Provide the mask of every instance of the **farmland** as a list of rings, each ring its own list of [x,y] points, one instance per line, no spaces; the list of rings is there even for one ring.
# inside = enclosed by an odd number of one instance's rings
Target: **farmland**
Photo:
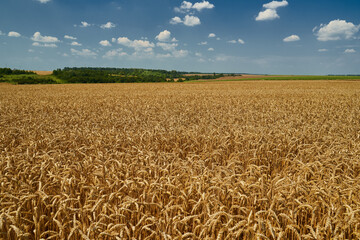
[[[241,81],[166,83],[22,85],[0,84],[0,239],[305,239],[360,239],[360,81],[296,81],[269,81]]]

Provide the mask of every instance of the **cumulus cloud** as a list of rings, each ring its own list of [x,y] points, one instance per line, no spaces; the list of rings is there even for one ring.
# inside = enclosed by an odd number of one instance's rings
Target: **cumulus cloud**
[[[81,27],[85,27],[83,28],[87,27],[90,27],[92,24],[87,23],[89,22],[83,21],[82,20],[81,25],[78,26]],[[76,24],[75,26],[77,26]]]
[[[200,25],[201,23],[200,19],[198,17],[194,16],[186,15],[183,20],[181,18],[177,17],[175,17],[170,20],[170,24],[174,24],[173,25],[177,24],[182,23],[187,26],[193,26]]]
[[[211,9],[215,7],[214,4],[212,4],[207,1],[202,1],[204,2],[198,2],[193,5],[192,8],[197,10],[198,11],[202,11],[204,9]]]
[[[258,16],[256,17],[256,21],[260,21],[273,20],[281,17],[278,16],[280,15],[278,15],[276,10],[272,9],[266,9],[266,10],[259,12]]]
[[[165,30],[161,32],[154,38],[157,39],[159,41],[164,42],[169,41],[171,37],[171,32],[167,30]]]
[[[17,32],[12,31],[8,33],[8,36],[11,37],[20,37],[21,35],[21,34]]]
[[[50,2],[52,0],[38,0],[38,2],[45,4],[46,3]]]
[[[317,40],[322,41],[330,41],[346,39],[353,39],[356,33],[358,33],[360,29],[360,25],[354,25],[353,23],[342,20],[337,19],[337,20],[330,21],[328,24],[322,24],[318,27],[314,27],[313,31],[317,37]]]
[[[115,24],[111,22],[107,22],[107,23],[100,26],[102,29],[110,29],[116,27],[116,25]]]
[[[238,41],[238,43],[243,44],[245,44],[245,41],[239,38]]]
[[[214,51],[214,48],[208,48],[208,51]]]
[[[156,57],[161,59],[162,58],[172,58],[170,57],[181,58],[186,57],[188,55],[188,51],[186,50],[176,50],[171,53],[161,54],[157,54]]]
[[[58,38],[50,36],[42,36],[40,32],[36,32],[31,39],[36,42],[40,42],[49,43],[59,42]]]
[[[174,24],[172,25],[178,24],[183,22],[181,18],[176,16],[170,20],[170,24]]]
[[[212,38],[216,37],[216,34],[214,33],[210,33],[208,36],[208,38]]]
[[[207,41],[202,42],[198,43],[198,45],[207,45],[208,44]]]
[[[356,50],[354,49],[347,49],[343,52],[346,53],[356,53]]]
[[[66,35],[63,37],[66,39],[73,40],[77,40],[77,38],[72,36]]]
[[[53,48],[57,48],[57,45],[53,43],[42,43],[44,44],[37,42],[35,42],[31,45],[37,47]]]
[[[290,42],[299,41],[300,39],[301,38],[297,35],[292,35],[290,36],[289,36],[283,39],[284,42]]]
[[[264,11],[260,11],[257,17],[256,16],[256,21],[264,21],[273,20],[281,17],[277,14],[277,8],[282,7],[284,7],[288,5],[288,2],[285,0],[281,1],[273,1],[266,4],[263,4],[263,8],[265,8],[265,10]]]
[[[327,52],[329,50],[327,49],[318,49],[318,52]]]
[[[179,58],[186,57],[188,55],[188,51],[186,50],[176,50],[172,52],[172,54],[175,58]]]
[[[88,49],[82,49],[81,51],[71,48],[71,52],[73,56],[74,55],[86,57],[94,57],[98,55],[94,52]]]
[[[200,12],[201,11],[205,9],[211,9],[215,7],[215,5],[207,1],[199,2],[197,2],[193,4],[192,3],[187,1],[183,1],[180,7],[175,7],[174,11],[181,13],[187,13],[191,11],[192,10],[196,10]]]
[[[111,59],[117,57],[127,56],[128,55],[125,51],[124,53],[122,48],[118,48],[120,49],[109,50],[111,51],[106,52],[104,56],[102,57],[104,58]]]
[[[0,36],[3,35],[5,35],[1,30],[0,32]]]
[[[200,19],[198,17],[194,16],[192,16],[186,15],[183,22],[185,24],[183,25],[189,26],[193,26],[200,25],[201,23]]]
[[[169,43],[159,42],[155,45],[159,47],[160,47],[165,51],[174,51],[175,49],[178,45],[177,43]]]
[[[271,9],[276,9],[280,7],[284,7],[288,5],[288,2],[285,0],[281,1],[273,1],[263,5],[264,8]]]
[[[231,40],[227,42],[234,44],[238,43],[241,44],[245,44],[245,41],[239,38],[238,40]]]
[[[137,51],[151,52],[155,46],[155,44],[150,42],[147,40],[131,40],[126,37],[120,37],[117,39],[117,43],[124,46],[131,48],[134,48],[136,52]]]
[[[107,40],[103,40],[99,42],[99,44],[105,47],[107,47],[112,46],[110,42]]]
[[[74,41],[70,44],[73,46],[81,46],[83,45],[75,41]]]

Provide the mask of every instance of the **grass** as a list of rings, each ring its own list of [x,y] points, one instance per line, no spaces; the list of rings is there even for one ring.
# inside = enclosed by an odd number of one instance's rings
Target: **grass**
[[[7,239],[230,239],[360,239],[360,82],[356,81],[260,81],[176,84],[94,84],[20,85],[0,84],[0,238]]]

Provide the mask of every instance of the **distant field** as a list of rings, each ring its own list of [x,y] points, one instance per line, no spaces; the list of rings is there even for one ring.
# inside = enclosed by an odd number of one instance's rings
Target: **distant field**
[[[270,81],[161,83],[21,85],[0,84],[0,239],[244,239],[360,239],[360,81]]]
[[[227,76],[220,78],[212,80],[206,80],[208,79],[200,80],[197,81],[233,81],[252,80],[360,80],[360,76],[329,76],[325,75],[321,76],[297,75],[279,75],[273,76],[275,75],[244,75],[240,76]]]
[[[32,71],[34,72],[38,75],[50,75],[54,72],[52,71]]]

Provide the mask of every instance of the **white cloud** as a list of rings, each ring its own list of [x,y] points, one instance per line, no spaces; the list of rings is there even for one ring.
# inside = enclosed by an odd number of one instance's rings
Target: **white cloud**
[[[198,43],[198,45],[207,45],[208,44],[207,41],[202,42]]]
[[[46,3],[50,2],[52,0],[38,0],[38,2],[45,4]]]
[[[231,40],[227,42],[229,43],[236,44],[237,43],[241,44],[245,44],[245,40],[244,42],[243,40],[239,38],[238,40]]]
[[[197,10],[198,11],[202,11],[204,9],[211,9],[215,7],[214,4],[212,4],[207,1],[202,1],[204,2],[198,2],[193,5],[192,8]]]
[[[99,44],[105,47],[107,47],[112,46],[110,42],[107,40],[103,40],[99,42]]]
[[[273,20],[281,17],[277,14],[277,13],[276,9],[280,7],[284,7],[288,5],[288,2],[285,0],[281,1],[273,1],[263,5],[263,6],[265,9],[264,11],[260,11],[257,17],[256,16],[256,21],[264,21]]]
[[[188,55],[188,51],[186,50],[177,50],[173,52],[172,51],[173,56],[177,58],[187,57],[186,56]]]
[[[161,32],[154,38],[157,39],[159,41],[165,42],[170,40],[171,36],[171,32],[167,30],[165,30]]]
[[[331,41],[345,39],[350,39],[354,38],[354,36],[360,29],[360,25],[357,25],[357,26],[350,22],[346,22],[345,20],[341,20],[337,19],[337,20],[330,21],[327,25],[321,24],[318,31],[314,34],[317,36],[317,40],[322,41]],[[316,27],[312,30],[315,32],[318,28],[319,27]]]
[[[343,52],[346,53],[356,53],[356,50],[354,49],[347,49]]]
[[[100,26],[102,29],[110,29],[116,27],[116,25],[115,24],[111,22],[107,22],[107,23]]]
[[[198,52],[197,53],[196,51],[195,56],[200,57],[202,57],[202,54]]]
[[[8,36],[11,37],[20,37],[21,35],[21,34],[17,32],[12,31],[8,33]]]
[[[175,51],[175,48],[179,45],[176,43],[169,43],[159,42],[156,44],[159,48],[160,47],[165,51]]]
[[[327,52],[329,50],[327,49],[318,49],[318,52]]]
[[[120,37],[117,39],[117,43],[124,46],[131,48],[133,48],[137,51],[143,51],[148,52],[152,51],[152,48],[156,47],[155,46],[155,44],[150,42],[146,40],[131,40],[126,37]]]
[[[181,18],[176,16],[177,17],[175,17],[170,20],[170,24],[174,24],[172,25],[178,24],[183,22]]]
[[[208,48],[208,51],[214,51],[214,48]]]
[[[259,12],[258,16],[256,17],[256,21],[260,21],[273,20],[279,18],[280,18],[276,11],[277,10],[271,9],[266,9],[266,10]]]
[[[173,25],[177,24],[182,23],[187,26],[193,26],[200,25],[201,23],[200,19],[198,17],[194,16],[186,15],[183,20],[179,17],[175,17],[170,20],[170,24],[174,24]]]
[[[74,40],[71,44],[71,46],[81,46],[83,45],[75,41]]]
[[[174,39],[173,37],[171,41],[174,42],[178,42],[178,41],[174,36]]]
[[[106,52],[104,56],[102,57],[104,58],[113,59],[111,58],[118,57],[126,56],[128,55],[125,51],[124,53],[122,48],[118,48],[120,49],[109,50],[111,51]]]
[[[191,9],[193,5],[191,2],[183,1],[180,7],[179,8],[177,7],[176,6],[175,11],[179,12],[186,11]]]
[[[48,43],[55,42],[59,42],[58,38],[49,36],[42,36],[40,32],[36,32],[31,39],[36,42],[41,42]]]
[[[39,47],[54,48],[58,47],[57,46],[56,44],[52,43],[44,43],[42,44],[38,42],[34,42],[32,45],[32,46]]]
[[[174,11],[181,13],[187,13],[191,11],[192,10],[196,10],[200,12],[201,11],[205,9],[211,9],[215,7],[213,3],[212,5],[210,2],[204,0],[203,2],[197,2],[193,4],[192,3],[187,1],[183,1],[180,7],[175,7]]]
[[[36,52],[32,49],[29,49],[28,52],[31,53]]]
[[[64,37],[65,39],[76,40],[77,40],[77,38],[72,36],[66,35]]]
[[[114,43],[117,41],[116,38],[112,38],[111,40],[113,44]]]
[[[131,44],[131,40],[126,37],[120,37],[117,39],[117,43],[122,45],[127,46],[129,47]]]
[[[301,38],[297,35],[292,35],[290,36],[289,36],[283,39],[284,42],[290,42],[299,41],[300,39]]]
[[[183,25],[189,26],[193,26],[200,25],[201,23],[200,19],[198,17],[194,16],[192,16],[186,15],[183,22],[185,24]]]
[[[71,48],[71,52],[73,56],[74,55],[86,57],[94,57],[98,55],[94,52],[88,49],[82,49],[81,51]]]
[[[216,34],[214,33],[210,33],[208,36],[208,38],[212,38],[216,37]]]
[[[86,21],[82,21],[80,27],[89,27],[92,25],[86,22]]]
[[[276,9],[280,7],[284,7],[288,5],[288,2],[285,0],[281,1],[273,1],[263,5],[264,8],[271,9]]]
[[[0,36],[3,35],[5,35],[1,30],[0,32]]]

